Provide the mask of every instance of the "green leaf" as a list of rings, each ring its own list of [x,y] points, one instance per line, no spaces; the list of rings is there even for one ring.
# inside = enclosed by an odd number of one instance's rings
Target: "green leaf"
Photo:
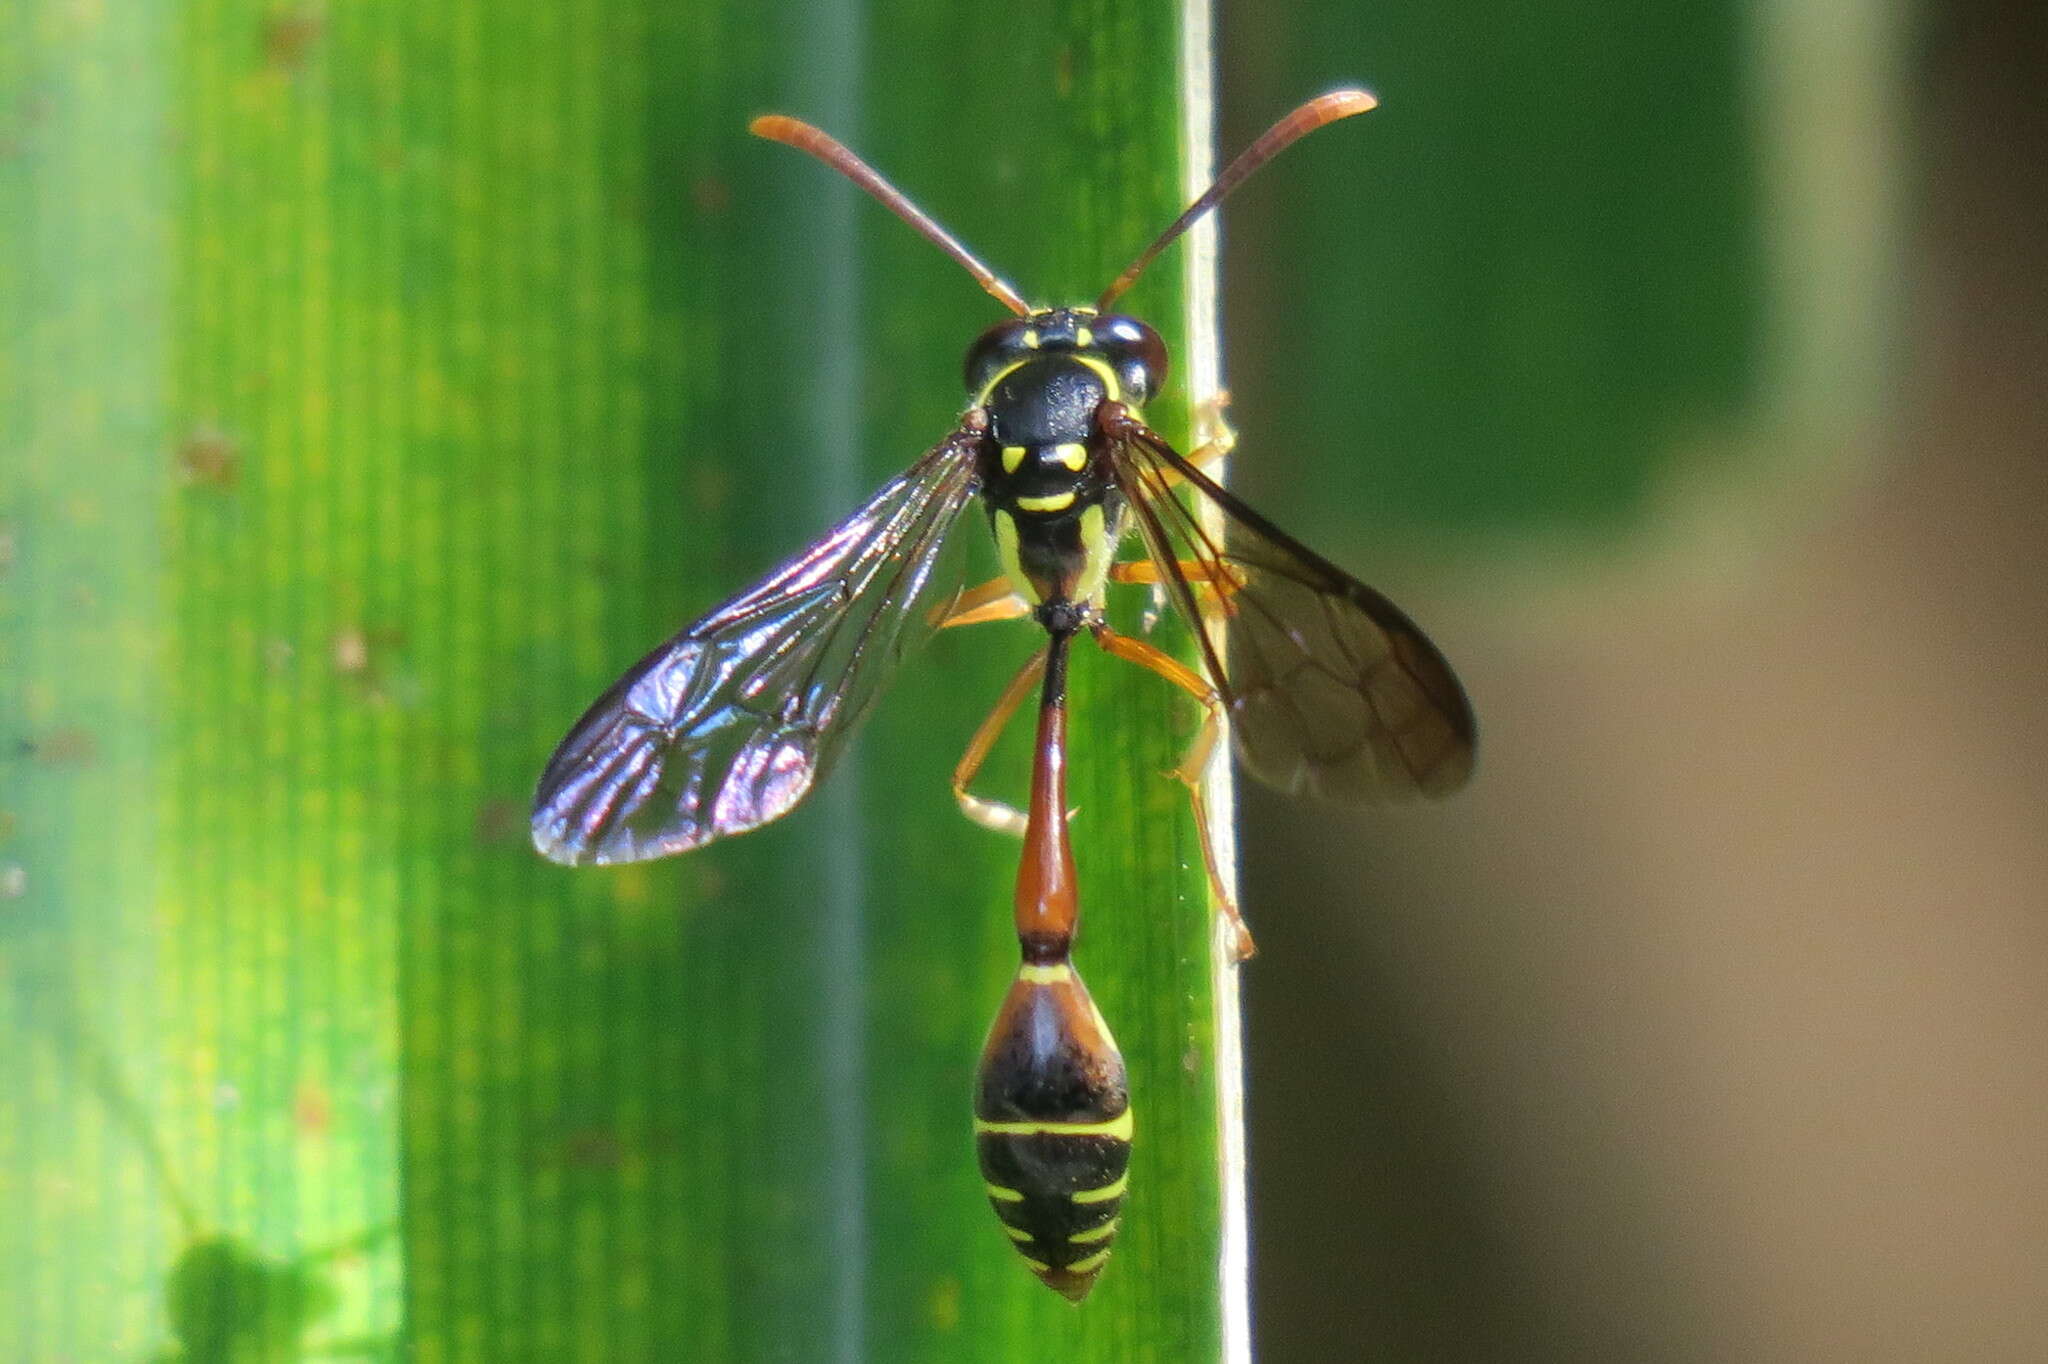
[[[1139,1134],[1122,1237],[1098,1291],[1078,1311],[1031,1279],[986,1209],[969,1139],[968,1078],[1017,953],[1007,906],[1017,847],[961,821],[945,785],[957,751],[1033,640],[1022,625],[948,633],[918,663],[827,789],[779,827],[663,865],[576,873],[540,863],[523,831],[532,779],[577,710],[645,648],[812,537],[949,426],[964,345],[999,313],[954,267],[815,164],[743,135],[747,116],[779,107],[840,133],[1039,301],[1088,299],[1180,205],[1179,11],[1162,2],[969,15],[947,4],[764,17],[749,6],[368,3],[300,8],[239,0],[31,1],[0,22],[0,454],[0,689],[9,746],[0,757],[0,988],[11,1030],[0,1153],[1,1352],[11,1358],[551,1360],[843,1358],[1188,1360],[1220,1352],[1220,1193],[1209,914],[1191,822],[1168,768],[1197,717],[1158,680],[1086,653],[1075,671],[1073,795],[1086,922],[1078,959],[1129,1060]],[[1181,268],[1169,262],[1129,298],[1178,342]],[[1021,794],[1022,741],[1000,748],[986,782]],[[1156,415],[1181,433],[1188,393],[1177,386]]]

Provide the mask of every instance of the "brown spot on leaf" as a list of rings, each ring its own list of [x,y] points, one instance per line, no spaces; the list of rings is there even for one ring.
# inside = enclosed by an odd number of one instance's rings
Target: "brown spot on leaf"
[[[526,823],[524,806],[519,803],[502,797],[488,800],[478,809],[474,823],[474,837],[479,844],[489,846],[517,842],[525,832]]]
[[[239,478],[240,450],[236,442],[224,433],[209,427],[194,431],[180,444],[176,456],[176,469],[180,481],[186,485],[222,489],[232,488]]]
[[[346,676],[359,676],[368,672],[370,665],[370,647],[368,637],[360,629],[348,629],[337,634],[332,641],[331,656],[335,670]]]
[[[731,189],[725,181],[715,176],[701,176],[691,182],[689,188],[690,201],[698,213],[707,216],[723,214],[730,208],[732,200]]]
[[[298,1086],[293,1103],[293,1123],[302,1134],[310,1136],[325,1136],[333,1126],[333,1113],[331,1099],[325,1088],[310,1081]]]
[[[615,1169],[620,1165],[623,1154],[623,1146],[615,1132],[606,1129],[588,1128],[568,1133],[560,1145],[561,1163],[569,1168],[592,1169]]]
[[[262,20],[261,45],[266,62],[274,68],[293,73],[304,69],[311,51],[324,31],[324,16],[318,8],[309,5],[270,10]]]
[[[78,726],[64,726],[24,741],[20,744],[20,751],[38,763],[49,766],[71,766],[88,764],[98,756],[98,740],[89,730]]]

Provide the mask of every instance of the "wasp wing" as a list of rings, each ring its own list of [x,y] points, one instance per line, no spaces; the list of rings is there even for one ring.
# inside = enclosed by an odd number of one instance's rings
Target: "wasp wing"
[[[1227,705],[1239,760],[1260,780],[1284,792],[1362,803],[1448,794],[1464,784],[1472,770],[1476,729],[1469,702],[1445,659],[1418,628],[1388,600],[1287,535],[1216,483],[1150,430],[1134,425],[1111,444],[1114,468],[1161,581],[1195,631],[1208,671]],[[1173,489],[1181,482],[1221,515],[1220,542]]]
[[[817,542],[641,660],[592,706],[558,747],[539,781],[532,824],[535,845],[548,859],[567,864],[607,864],[663,857],[763,824],[787,812],[835,762],[869,706],[907,652],[931,633],[929,601],[943,589],[937,567],[948,532],[973,492],[976,435],[957,430]]]

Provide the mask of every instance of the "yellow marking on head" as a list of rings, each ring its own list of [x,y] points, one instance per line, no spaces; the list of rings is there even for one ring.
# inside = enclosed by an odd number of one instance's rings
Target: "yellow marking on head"
[[[1025,446],[1003,446],[1000,452],[1003,469],[1007,473],[1014,473],[1022,463],[1027,453]]]
[[[1037,349],[1041,343],[1040,335],[1036,329],[1027,328],[1022,335],[1022,344],[1028,349]]]
[[[1019,361],[1004,367],[993,376],[976,396],[971,406],[977,408],[985,408],[995,387],[1027,362]]]
[[[1070,1201],[1076,1204],[1084,1205],[1108,1202],[1123,1196],[1127,1190],[1128,1174],[1124,1174],[1110,1184],[1091,1190],[1080,1191],[1070,1195]]]
[[[1002,1229],[1012,1240],[1021,1243],[1031,1241],[1035,1239],[1034,1233],[1024,1229],[1012,1226],[1007,1223],[1001,1223]]]
[[[1006,511],[999,510],[994,513],[993,524],[999,559],[1006,575],[1019,596],[1026,601],[1035,603],[1040,600],[1040,594],[1023,569],[1019,552],[1018,533],[1014,517]]]
[[[1074,359],[1096,372],[1105,385],[1107,401],[1123,401],[1120,381],[1112,369],[1102,360],[1091,355],[1075,354]]]
[[[1086,445],[1079,443],[1063,443],[1052,448],[1055,460],[1072,471],[1079,472],[1085,467],[1088,457]]]
[[[1077,494],[1071,490],[1062,492],[1038,497],[1020,496],[1016,498],[1016,506],[1023,511],[1037,513],[1050,513],[1065,510],[1074,503]]]
[[[1090,1122],[1070,1122],[1027,1120],[1019,1121],[992,1121],[976,1118],[974,1124],[975,1133],[982,1135],[1040,1135],[1100,1137],[1129,1142],[1133,1132],[1132,1111],[1128,1109],[1110,1120]]]
[[[1084,563],[1073,593],[1074,599],[1084,602],[1095,601],[1103,591],[1116,548],[1115,540],[1110,536],[1101,504],[1097,503],[1083,509],[1079,530],[1084,553]]]
[[[1121,1217],[1113,1217],[1101,1225],[1071,1234],[1067,1239],[1070,1244],[1086,1244],[1107,1239],[1116,1233]]]
[[[1071,979],[1073,974],[1071,966],[1065,963],[1053,965],[1026,964],[1019,967],[1018,979],[1029,983],[1040,984],[1049,984],[1062,982]]]
[[[1075,345],[1080,348],[1092,347],[1094,340],[1091,329],[1085,326],[1076,328],[1075,337]]]
[[[985,1184],[985,1188],[989,1197],[993,1200],[1001,1202],[1023,1202],[1026,1196],[1017,1190],[991,1184]]]
[[[1065,1273],[1075,1275],[1086,1275],[1099,1269],[1110,1253],[1108,1248],[1064,1266]]]

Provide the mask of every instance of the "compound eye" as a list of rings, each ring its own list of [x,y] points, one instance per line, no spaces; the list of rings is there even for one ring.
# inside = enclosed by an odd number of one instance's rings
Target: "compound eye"
[[[1099,343],[1115,357],[1120,372],[1119,377],[1135,402],[1142,404],[1158,394],[1165,384],[1169,363],[1166,347],[1157,332],[1141,320],[1127,315],[1113,315],[1098,320],[1094,329]]]
[[[992,325],[971,344],[967,352],[964,368],[966,387],[970,395],[981,393],[995,376],[1019,358],[1025,349],[1022,338],[1027,325],[1022,321],[1013,319]]]

